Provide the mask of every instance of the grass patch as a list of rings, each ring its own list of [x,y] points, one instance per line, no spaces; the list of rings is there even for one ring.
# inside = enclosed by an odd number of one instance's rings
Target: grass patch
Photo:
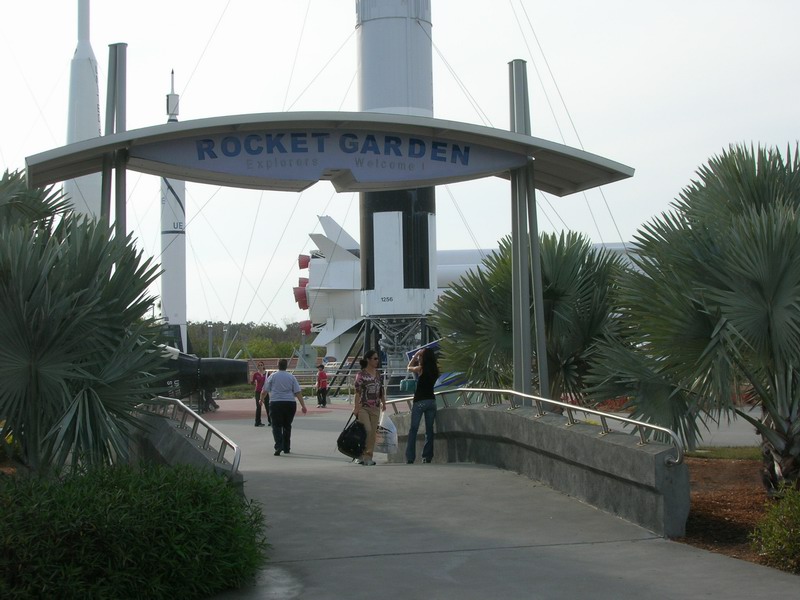
[[[220,398],[227,399],[240,399],[247,398],[251,399],[254,398],[255,390],[254,386],[251,384],[240,384],[242,385],[231,386],[219,389],[220,394]]]
[[[781,493],[777,501],[770,504],[764,516],[751,536],[753,548],[769,566],[793,573],[800,573],[800,491],[790,488],[785,488]]]
[[[739,460],[761,460],[762,457],[760,447],[709,447],[685,452],[686,456],[694,458],[718,459]]]
[[[220,397],[222,399],[254,399],[255,389],[252,384],[240,384],[242,385],[231,386],[219,389]],[[304,397],[311,397],[315,396],[313,389],[313,386],[301,386],[301,391]]]

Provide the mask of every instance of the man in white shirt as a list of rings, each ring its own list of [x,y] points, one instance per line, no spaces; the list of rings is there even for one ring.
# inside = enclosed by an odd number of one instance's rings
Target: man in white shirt
[[[293,374],[287,372],[288,360],[280,359],[278,366],[278,371],[270,375],[263,387],[261,396],[262,400],[269,394],[269,409],[272,422],[272,431],[275,443],[274,448],[274,456],[280,456],[281,452],[289,455],[291,446],[291,433],[292,423],[297,410],[296,400],[300,403],[303,415],[307,412],[299,383]]]

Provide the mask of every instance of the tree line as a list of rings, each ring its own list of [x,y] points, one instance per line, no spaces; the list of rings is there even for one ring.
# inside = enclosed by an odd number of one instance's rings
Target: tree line
[[[290,358],[304,342],[299,322],[287,323],[282,327],[271,323],[226,323],[218,322],[187,322],[188,352],[201,357],[209,357],[209,340],[211,344],[211,355],[218,357],[249,359],[254,358]],[[314,339],[306,337],[305,343],[309,344]],[[324,353],[324,348],[317,350],[318,354]]]

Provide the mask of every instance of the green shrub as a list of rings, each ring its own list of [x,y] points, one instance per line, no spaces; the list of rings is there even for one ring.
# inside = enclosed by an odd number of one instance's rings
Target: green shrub
[[[254,387],[249,384],[243,384],[219,389],[220,398],[225,399],[250,399],[254,398]],[[304,385],[301,381],[301,391],[304,397],[315,397],[316,393],[315,393],[313,385]]]
[[[247,398],[249,399],[254,397],[255,389],[252,384],[243,384],[239,385],[231,386],[219,389],[220,398],[240,399]]]
[[[126,466],[100,469],[58,480],[16,476],[0,476],[0,598],[7,600],[18,598],[202,598],[242,584],[254,577],[266,559],[263,513],[259,504],[245,499],[222,475],[186,466],[148,466],[138,469]]]
[[[783,491],[779,500],[773,500],[751,536],[753,548],[765,561],[770,566],[793,573],[800,573],[800,491],[787,487]]]

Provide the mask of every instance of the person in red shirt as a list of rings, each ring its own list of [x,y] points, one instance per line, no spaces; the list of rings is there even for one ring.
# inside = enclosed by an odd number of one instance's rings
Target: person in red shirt
[[[258,362],[258,370],[252,375],[251,383],[255,385],[255,400],[256,404],[255,423],[255,427],[263,427],[264,425],[261,418],[262,408],[262,403],[261,394],[266,378],[265,366],[263,362]],[[268,423],[271,427],[271,420],[268,407],[266,410]]]
[[[326,407],[327,401],[328,381],[328,377],[323,364],[317,366],[318,372],[316,382],[316,393],[318,401],[318,407]]]

